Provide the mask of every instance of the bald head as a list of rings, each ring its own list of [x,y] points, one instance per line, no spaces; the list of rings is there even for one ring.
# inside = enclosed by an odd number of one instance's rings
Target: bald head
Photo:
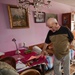
[[[49,18],[46,23],[47,25],[51,25],[53,23],[57,23],[57,20],[54,18]]]
[[[53,32],[57,31],[60,27],[60,26],[55,18],[49,18],[46,23],[46,26],[49,27],[52,32]]]

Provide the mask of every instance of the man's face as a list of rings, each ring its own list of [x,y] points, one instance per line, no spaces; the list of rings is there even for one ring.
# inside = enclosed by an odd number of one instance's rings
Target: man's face
[[[59,26],[57,22],[53,23],[50,23],[46,26],[50,28],[49,29],[53,32],[57,31],[58,27]]]

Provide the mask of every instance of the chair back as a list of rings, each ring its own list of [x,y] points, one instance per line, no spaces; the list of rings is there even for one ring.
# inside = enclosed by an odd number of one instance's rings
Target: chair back
[[[19,75],[41,75],[39,71],[35,69],[29,69],[24,71]]]
[[[0,59],[0,61],[6,62],[7,63],[12,66],[12,67],[16,69],[16,61],[13,57],[9,56],[11,57],[5,57]]]

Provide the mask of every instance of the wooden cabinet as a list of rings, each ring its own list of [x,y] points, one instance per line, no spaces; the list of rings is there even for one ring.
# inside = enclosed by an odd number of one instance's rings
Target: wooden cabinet
[[[71,31],[75,30],[75,14],[73,13],[63,13],[62,16],[62,25],[66,26],[71,29]]]

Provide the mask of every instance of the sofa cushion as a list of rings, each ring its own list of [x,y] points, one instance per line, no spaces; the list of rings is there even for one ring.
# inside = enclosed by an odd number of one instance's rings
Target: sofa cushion
[[[16,61],[13,57],[9,56],[11,57],[4,57],[0,59],[0,61],[5,62],[12,66],[12,67],[16,69]]]
[[[12,66],[5,62],[0,61],[0,75],[19,75],[17,72]]]
[[[44,44],[45,43],[39,43],[41,44],[37,44],[29,46],[29,50],[32,50],[34,46],[37,46],[42,49]]]
[[[33,50],[36,54],[40,54],[42,50],[41,48],[37,46],[33,46],[32,52]]]
[[[20,75],[18,73],[13,70],[5,68],[1,69],[0,70],[0,75]]]

